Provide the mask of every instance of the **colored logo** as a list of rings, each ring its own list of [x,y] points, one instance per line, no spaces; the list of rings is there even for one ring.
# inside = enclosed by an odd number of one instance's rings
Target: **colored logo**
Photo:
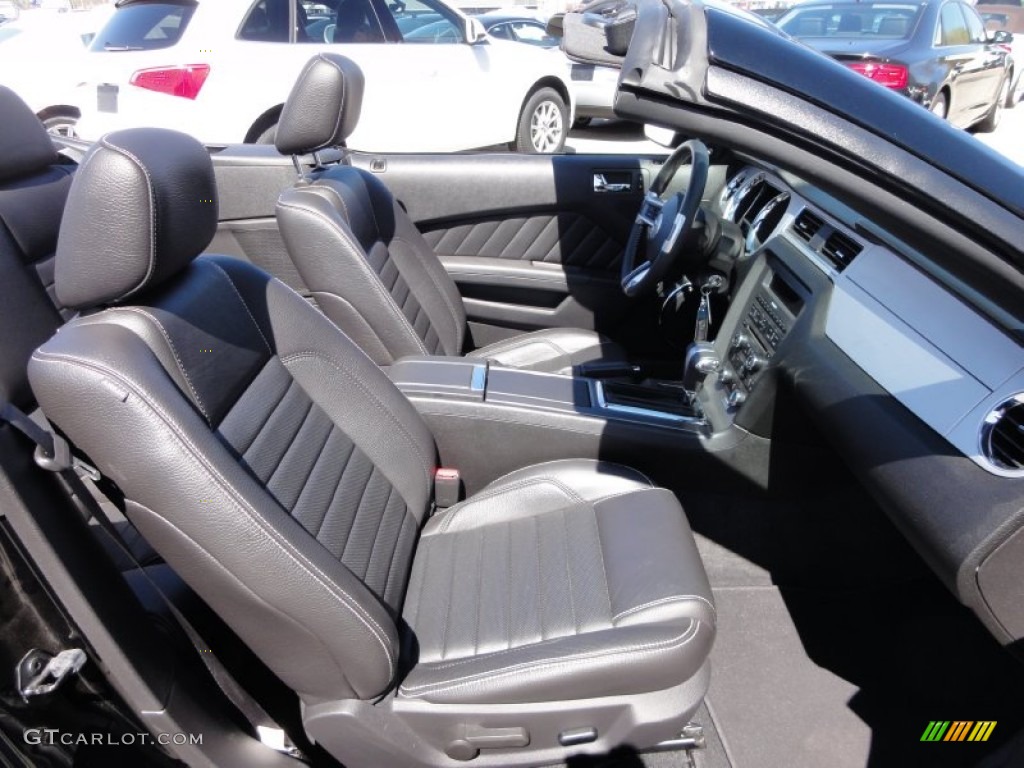
[[[940,741],[955,742],[983,742],[988,740],[998,721],[930,721],[919,741],[926,742],[936,742]]]

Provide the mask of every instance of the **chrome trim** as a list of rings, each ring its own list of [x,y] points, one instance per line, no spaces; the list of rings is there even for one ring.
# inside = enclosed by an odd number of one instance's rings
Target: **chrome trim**
[[[723,209],[722,213],[723,217],[735,223],[734,217],[740,204],[753,189],[757,185],[766,181],[766,173],[759,171],[749,177],[741,184],[736,189]]]
[[[770,238],[774,234],[778,227],[767,235],[763,240],[759,238],[758,231],[766,219],[779,205],[788,204],[791,198],[789,191],[782,191],[766,203],[752,221],[746,237],[745,246],[747,253],[751,253]]]
[[[994,457],[991,445],[993,431],[1009,409],[1024,406],[1024,392],[1020,392],[1004,399],[987,413],[979,431],[979,448],[982,455],[989,468],[1002,476],[1013,477],[1019,477],[1024,476],[1024,469],[1008,466],[1000,462]]]
[[[673,424],[700,427],[706,426],[707,420],[701,417],[689,417],[671,413],[633,406],[608,403],[604,392],[604,383],[599,380],[592,382],[593,394],[593,400],[598,409],[635,416],[641,416],[651,419],[665,421]]]
[[[471,376],[470,385],[470,391],[477,392],[482,392],[485,390],[487,377],[487,367],[485,363],[480,365],[474,365]]]

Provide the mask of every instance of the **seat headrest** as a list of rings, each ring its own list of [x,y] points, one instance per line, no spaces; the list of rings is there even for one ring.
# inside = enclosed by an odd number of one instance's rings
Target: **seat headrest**
[[[218,212],[215,182],[211,160],[204,146],[190,136],[166,129],[138,128],[109,133],[89,150],[75,176],[65,209],[56,252],[55,290],[61,305],[81,309],[120,302],[144,289],[156,286],[182,270],[209,245],[216,231]]]
[[[364,85],[363,73],[352,60],[336,54],[319,53],[307,63],[292,89],[284,106],[278,123],[275,144],[279,152],[290,155],[305,154],[341,145],[356,128],[360,115]]]
[[[32,174],[58,162],[57,151],[41,122],[22,99],[6,86],[0,86],[0,122],[4,126],[0,132],[0,182]]]

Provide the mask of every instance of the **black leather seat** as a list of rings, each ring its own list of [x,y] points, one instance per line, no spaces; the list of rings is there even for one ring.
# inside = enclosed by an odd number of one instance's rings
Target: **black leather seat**
[[[280,196],[276,217],[289,254],[320,308],[381,366],[407,355],[465,355],[512,367],[566,373],[582,363],[625,361],[622,348],[591,330],[559,328],[522,334],[489,346],[470,350],[465,310],[458,289],[427,242],[386,187],[374,174],[344,164],[320,171]],[[363,76],[355,63],[334,54],[318,54],[307,64],[288,98],[278,124],[276,147],[284,154],[299,155],[341,145],[357,126],[363,91]]]
[[[296,293],[250,264],[218,256],[200,256],[216,229],[216,192],[208,153],[190,137],[154,128],[110,133],[89,154],[75,178],[57,250],[56,289],[60,302],[85,311],[33,354],[28,373],[45,414],[123,491],[129,517],[179,574],[302,699],[307,732],[347,765],[451,765],[449,756],[472,757],[482,735],[490,740],[486,753],[502,765],[540,764],[565,759],[559,734],[593,726],[593,740],[579,749],[604,750],[623,742],[642,748],[677,735],[706,692],[715,620],[711,592],[687,522],[675,497],[631,469],[584,460],[567,460],[521,469],[444,512],[431,516],[436,446],[424,421],[384,374],[348,337]]]

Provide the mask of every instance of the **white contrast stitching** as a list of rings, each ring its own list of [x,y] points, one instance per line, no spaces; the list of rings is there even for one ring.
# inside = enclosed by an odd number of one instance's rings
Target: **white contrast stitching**
[[[155,324],[164,338],[194,398],[198,407],[208,424],[212,424],[211,417],[207,412],[199,395],[192,382],[188,373],[183,365],[169,334],[157,318],[140,307],[114,307],[109,310],[116,312],[130,312],[141,315]]]
[[[287,367],[290,363],[302,360],[311,359],[318,360],[329,365],[359,388],[385,415],[391,419],[399,431],[406,439],[409,445],[422,461],[426,479],[426,489],[429,496],[431,489],[433,463],[423,452],[406,428],[361,380],[350,371],[322,353],[312,350],[304,350],[293,353],[281,358],[281,362]]]
[[[126,149],[112,144],[104,137],[99,140],[102,146],[130,159],[141,171],[147,180],[146,189],[149,202],[150,215],[149,238],[150,242],[149,255],[149,261],[146,274],[138,284],[119,297],[119,299],[127,298],[141,289],[151,277],[155,269],[156,234],[157,224],[156,208],[154,199],[152,178],[144,164],[132,153]]]
[[[230,275],[218,264],[214,261],[208,259],[203,261],[213,266],[219,273],[225,277],[235,294],[239,299],[242,305],[264,343],[268,353],[273,354],[273,350],[259,325]]]
[[[447,681],[408,687],[404,685],[400,686],[401,692],[411,698],[416,698],[429,693],[440,693],[469,685],[482,679],[489,680],[525,671],[576,661],[583,661],[625,654],[633,654],[645,651],[660,649],[671,650],[685,645],[697,635],[701,622],[691,619],[686,628],[681,634],[665,640],[618,649],[588,652],[520,663],[495,670],[482,671]],[[449,668],[460,662],[454,662],[446,667],[430,665],[434,668]],[[466,662],[479,661],[479,656],[461,661]]]
[[[71,355],[50,353],[37,350],[32,357],[41,362],[54,362],[62,360],[106,374],[128,387],[141,401],[160,416],[175,437],[189,449],[193,458],[204,467],[221,486],[239,509],[287,556],[337,599],[339,603],[347,608],[373,635],[384,651],[389,667],[396,664],[392,652],[386,641],[386,633],[369,613],[339,585],[334,582],[300,551],[294,549],[288,541],[280,538],[273,528],[266,525],[237,489],[213,466],[209,463],[188,437],[180,431],[169,416],[158,404],[146,397],[138,387],[119,372],[101,364]]]
[[[675,595],[661,598],[624,610],[612,617],[612,622],[614,623],[627,616],[664,604],[694,600],[705,603],[711,610],[713,615],[716,615],[716,610],[714,605],[706,598],[699,595]]]
[[[429,354],[425,344],[394,299],[384,286],[379,276],[373,271],[368,262],[366,252],[354,237],[350,235],[335,222],[318,210],[294,203],[286,203],[278,201],[278,207],[293,210],[314,216],[336,230],[348,247],[355,250],[359,264],[367,271],[371,273],[370,282],[391,309],[393,313],[415,340],[416,344],[423,354]]]

